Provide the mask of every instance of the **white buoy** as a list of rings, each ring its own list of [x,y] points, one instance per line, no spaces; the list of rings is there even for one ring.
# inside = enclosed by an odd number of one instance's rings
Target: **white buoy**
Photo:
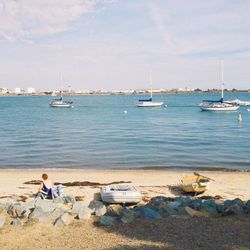
[[[238,121],[241,122],[242,121],[242,117],[240,113],[238,116]]]
[[[250,109],[247,109],[248,112],[250,112]]]
[[[124,110],[123,113],[126,114],[127,114],[127,110]]]

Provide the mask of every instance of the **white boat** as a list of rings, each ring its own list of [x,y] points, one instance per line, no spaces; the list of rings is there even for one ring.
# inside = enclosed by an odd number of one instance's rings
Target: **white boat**
[[[224,79],[223,64],[223,60],[222,62],[222,84],[221,95],[221,99],[217,101],[211,100],[205,100],[198,106],[204,111],[236,111],[239,107],[239,105],[237,104],[232,103],[232,104],[225,101],[224,100]]]
[[[238,99],[236,99],[232,100],[224,101],[225,103],[238,105],[241,106],[250,106],[250,101],[242,101]]]
[[[101,188],[101,197],[104,202],[109,203],[124,203],[122,204],[129,203],[137,203],[141,201],[142,200],[142,196],[140,192],[133,186],[127,185],[109,185],[111,186],[106,186]]]
[[[73,108],[73,102],[71,101],[63,101],[62,96],[58,99],[56,99],[52,101],[49,105],[51,106],[49,107],[64,108]]]
[[[138,107],[160,107],[164,105],[164,103],[162,102],[154,102],[152,96],[152,80],[151,71],[150,73],[150,86],[151,84],[150,98],[146,99],[143,99],[139,100],[137,104],[135,105]]]

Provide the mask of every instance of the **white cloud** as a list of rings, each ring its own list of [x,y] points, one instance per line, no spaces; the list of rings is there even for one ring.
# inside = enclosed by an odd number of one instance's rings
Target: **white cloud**
[[[0,37],[13,41],[18,40],[31,40],[40,37],[65,31],[71,29],[70,24],[78,19],[83,14],[91,11],[96,2],[97,1],[85,0],[18,0],[20,1],[12,0],[0,0]]]

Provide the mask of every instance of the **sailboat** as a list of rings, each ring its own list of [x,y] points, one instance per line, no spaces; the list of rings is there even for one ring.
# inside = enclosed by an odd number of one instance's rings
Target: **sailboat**
[[[55,99],[49,103],[50,107],[61,108],[73,108],[73,101],[64,101],[62,95],[62,91],[60,91],[60,98],[56,99]],[[61,76],[61,89],[62,87],[62,74]]]
[[[220,100],[203,100],[203,102],[198,106],[204,111],[236,111],[239,107],[240,106],[234,103],[229,103],[225,101],[224,100],[224,81],[223,60],[222,62],[222,76],[221,74],[222,80],[221,98]]]
[[[159,107],[164,105],[164,103],[162,102],[154,102],[152,96],[152,80],[151,71],[150,73],[150,86],[151,84],[150,98],[146,99],[140,99],[136,105],[138,107]]]

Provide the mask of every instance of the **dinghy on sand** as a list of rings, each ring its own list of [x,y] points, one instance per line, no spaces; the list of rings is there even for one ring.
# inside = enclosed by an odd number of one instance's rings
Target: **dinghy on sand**
[[[207,190],[209,183],[211,179],[207,177],[201,175],[197,173],[193,173],[195,174],[191,176],[185,176],[185,177],[181,179],[181,183],[180,186],[183,191],[189,193],[201,193]]]
[[[109,203],[124,203],[122,204],[129,203],[137,203],[141,201],[142,200],[142,196],[140,192],[133,186],[125,185],[109,185],[111,186],[106,186],[101,188],[101,197],[104,202]]]

